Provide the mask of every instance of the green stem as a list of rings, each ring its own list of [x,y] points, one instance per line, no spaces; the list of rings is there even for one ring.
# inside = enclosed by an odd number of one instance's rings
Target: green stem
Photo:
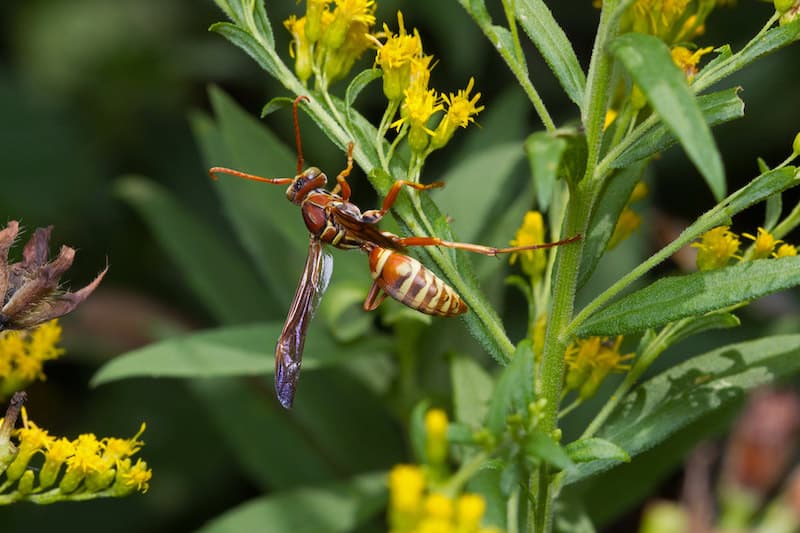
[[[786,235],[800,224],[800,203],[798,203],[786,218],[775,227],[771,233],[776,239],[780,239]]]
[[[464,463],[454,475],[450,477],[448,481],[442,488],[443,492],[454,497],[458,495],[464,486],[483,466],[489,456],[486,452],[480,452],[471,458],[468,462]]]

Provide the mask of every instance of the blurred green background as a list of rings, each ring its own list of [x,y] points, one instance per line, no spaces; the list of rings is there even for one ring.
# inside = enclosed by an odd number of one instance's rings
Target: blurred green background
[[[31,418],[53,433],[73,437],[82,432],[120,436],[132,436],[142,419],[148,423],[142,455],[155,471],[149,494],[124,499],[38,507],[26,503],[0,509],[0,528],[4,531],[178,531],[194,529],[226,509],[260,492],[241,475],[224,442],[224,426],[216,423],[187,383],[174,380],[133,380],[89,390],[88,379],[106,359],[172,331],[213,326],[215,322],[201,307],[138,216],[115,196],[115,181],[124,174],[143,174],[164,185],[225,236],[230,237],[189,125],[189,116],[209,112],[208,86],[219,85],[255,117],[268,99],[286,93],[240,51],[206,28],[223,16],[210,0],[4,0],[0,6],[0,163],[2,186],[0,219],[19,219],[27,229],[54,224],[52,249],[64,242],[80,250],[68,277],[77,288],[109,262],[111,270],[97,293],[76,313],[64,321],[67,356],[45,368],[49,379],[29,388]],[[745,119],[715,129],[733,190],[756,174],[756,156],[774,165],[788,156],[792,137],[800,128],[798,47],[773,55],[725,83],[744,86]],[[509,73],[456,2],[381,2],[377,18],[396,28],[395,10],[403,8],[407,27],[419,27],[426,51],[438,57],[432,84],[443,91],[457,91],[473,76],[487,108],[500,99],[525,102]],[[669,237],[673,227],[710,205],[711,196],[681,152],[673,149],[658,159],[649,172],[651,225],[602,265],[597,278],[606,280]],[[741,0],[736,8],[717,10],[700,45],[743,44],[769,15],[769,5],[751,0]],[[586,67],[598,13],[589,2],[550,2]],[[530,69],[544,99],[559,123],[575,120],[575,111],[530,46]],[[307,120],[302,123],[306,162],[335,173],[344,158]],[[476,128],[430,159],[424,178],[429,182],[459,161],[459,142],[493,143]],[[793,300],[781,296],[773,305],[756,307],[752,323],[771,329],[796,329],[796,321],[777,322],[797,308]],[[279,25],[290,13],[302,11],[293,1],[267,2],[267,8],[287,62],[289,41]],[[271,114],[265,122],[293,146],[290,113]],[[366,115],[379,119],[383,103],[378,90],[369,90],[358,99]],[[371,207],[377,201],[360,173],[352,179],[357,204]],[[754,232],[763,215],[757,211],[736,221],[735,230]],[[527,132],[509,132],[514,139],[539,128],[532,114]],[[752,327],[723,335],[747,338],[756,333]],[[514,339],[523,334],[524,324],[511,325]],[[300,216],[287,222],[303,232]],[[708,347],[699,342],[691,349],[695,354]],[[265,346],[265,357],[271,357],[272,346]]]

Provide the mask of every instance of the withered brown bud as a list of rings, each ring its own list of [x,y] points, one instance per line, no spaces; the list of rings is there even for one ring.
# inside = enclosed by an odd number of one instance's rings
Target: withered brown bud
[[[19,231],[18,221],[10,221],[4,229],[0,230],[0,306],[0,330],[27,329],[69,313],[91,294],[99,284],[108,269],[102,271],[90,284],[75,292],[59,290],[60,277],[71,267],[75,254],[75,249],[62,245],[58,256],[52,261],[48,261],[48,245],[52,226],[36,229],[32,236],[24,246],[22,262],[8,264],[9,251]]]

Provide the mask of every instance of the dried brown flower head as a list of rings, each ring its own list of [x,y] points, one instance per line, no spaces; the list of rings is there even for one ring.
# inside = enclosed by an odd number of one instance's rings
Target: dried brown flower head
[[[106,272],[107,266],[90,284],[75,292],[59,290],[60,277],[71,267],[76,251],[68,246],[62,246],[58,255],[53,261],[48,261],[48,243],[53,226],[36,229],[32,236],[24,246],[22,261],[8,264],[9,251],[19,233],[19,223],[11,220],[4,229],[0,230],[0,331],[15,329],[27,329],[69,313],[91,294],[99,284]]]

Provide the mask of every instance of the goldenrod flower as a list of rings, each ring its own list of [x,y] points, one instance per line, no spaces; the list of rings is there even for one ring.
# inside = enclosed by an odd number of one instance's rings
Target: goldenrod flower
[[[610,125],[615,121],[618,115],[618,111],[610,108],[606,112],[604,120],[603,131],[607,130]]]
[[[486,503],[483,497],[476,494],[468,493],[462,495],[458,498],[456,506],[457,508],[456,524],[459,532],[464,531],[464,532],[477,531],[486,509]]]
[[[702,56],[707,54],[713,51],[713,47],[707,47],[698,49],[693,52],[683,46],[677,46],[671,49],[671,54],[673,61],[684,73],[688,81],[691,82],[698,72],[697,66]]]
[[[442,521],[449,523],[453,516],[453,501],[445,495],[438,493],[432,493],[425,498],[424,505],[424,511],[427,517]]]
[[[363,28],[368,28],[375,24],[375,19],[374,12],[376,7],[374,0],[337,0],[333,15],[332,21],[323,33],[321,43],[330,51],[334,51],[340,48],[345,42],[348,35],[348,31],[351,25],[356,24]]]
[[[482,106],[476,106],[481,94],[480,92],[471,97],[470,94],[474,86],[474,78],[470,78],[466,89],[458,91],[457,95],[452,93],[448,96],[443,96],[443,100],[447,103],[447,111],[437,127],[431,141],[431,145],[433,149],[437,149],[447,144],[458,127],[466,128],[472,122],[474,122],[474,116],[485,108]]]
[[[292,15],[283,22],[284,26],[291,34],[293,39],[289,50],[290,56],[295,58],[295,72],[299,79],[305,83],[311,76],[313,72],[312,47],[312,43],[306,36],[307,17],[298,18],[294,15]]]
[[[525,214],[522,225],[517,231],[514,239],[510,241],[511,246],[527,246],[544,243],[544,224],[542,214],[537,211],[530,211]],[[509,261],[512,265],[519,256],[522,270],[525,274],[534,279],[539,279],[546,267],[546,254],[544,249],[538,249],[512,253]]]
[[[388,100],[393,101],[399,100],[404,96],[404,92],[410,85],[411,64],[413,59],[422,57],[422,43],[416,28],[411,36],[407,33],[404,25],[402,13],[398,11],[399,34],[393,34],[385,23],[383,27],[386,40],[383,44],[379,42],[375,63],[383,70],[383,85],[384,93]]]
[[[797,256],[798,252],[797,253],[797,248],[793,245],[787,244],[785,243],[778,247],[777,251],[773,254],[776,258]]]
[[[541,359],[543,353],[547,322],[547,314],[541,314],[534,322],[532,330],[532,347],[535,358],[537,362]]]
[[[771,256],[776,245],[782,243],[783,241],[775,239],[773,235],[763,228],[759,227],[756,236],[747,233],[743,233],[742,236],[754,241],[752,259],[759,259],[766,258]]]
[[[691,246],[698,249],[696,262],[699,270],[704,271],[725,267],[732,258],[738,257],[737,254],[740,244],[739,238],[733,233],[729,231],[729,226],[720,226],[710,230],[702,235],[700,242],[694,242]]]
[[[316,43],[322,35],[326,23],[325,18],[331,14],[328,8],[331,0],[307,0],[306,16],[304,17],[307,21],[305,31],[305,33],[309,43]]]
[[[675,24],[683,19],[686,10],[691,0],[636,0],[631,7],[629,12],[631,20],[632,31],[649,34],[664,38],[673,33]]]
[[[355,63],[372,43],[370,33],[370,26],[365,23],[360,21],[355,21],[348,28],[345,41],[342,46],[334,50],[328,50],[325,55],[324,70],[325,75],[330,83],[343,79],[350,71]]]
[[[94,434],[83,434],[73,440],[53,436],[30,420],[21,405],[25,398],[24,393],[17,393],[14,397],[4,419],[0,421],[0,475],[5,475],[5,481],[0,487],[0,502],[6,503],[22,499],[43,503],[74,499],[79,500],[108,496],[122,496],[136,490],[145,492],[152,473],[140,459],[133,467],[128,456],[137,452],[143,444],[139,439],[144,428],[144,424],[135,436],[129,439],[108,438],[100,439]],[[23,423],[21,428],[13,430],[21,410]],[[12,434],[17,440],[15,447],[9,438]],[[41,463],[36,462],[36,455],[44,456]]]
[[[115,496],[123,496],[135,491],[144,493],[148,491],[149,487],[149,482],[152,477],[152,472],[148,467],[146,463],[140,457],[132,467],[130,458],[119,461],[114,491]]]
[[[448,450],[448,442],[447,438],[448,420],[447,414],[442,409],[430,409],[426,414],[424,419],[425,433],[425,443],[426,457],[428,464],[435,468],[444,464],[447,458]]]
[[[410,148],[416,153],[422,153],[428,145],[429,137],[433,132],[428,128],[427,124],[431,116],[443,108],[440,99],[435,90],[419,85],[411,85],[404,92],[405,97],[401,109],[401,118],[390,125],[398,130],[406,123],[409,127],[408,140]]]
[[[609,250],[614,248],[621,242],[629,237],[641,224],[641,217],[632,209],[626,206],[621,213],[610,238],[607,247]]]
[[[58,346],[61,335],[61,328],[56,319],[30,330],[24,331],[6,331],[0,332],[0,399],[24,388],[32,382],[38,379],[43,380],[45,376],[42,370],[45,361],[57,358],[63,354],[64,350]]]
[[[629,365],[623,363],[633,358],[635,354],[631,353],[624,355],[620,354],[619,349],[624,337],[618,336],[614,338],[593,336],[585,339],[578,339],[569,346],[565,353],[565,360],[567,367],[565,391],[579,389],[579,395],[582,400],[588,398],[596,393],[598,387],[610,372],[621,372],[629,369]]]

